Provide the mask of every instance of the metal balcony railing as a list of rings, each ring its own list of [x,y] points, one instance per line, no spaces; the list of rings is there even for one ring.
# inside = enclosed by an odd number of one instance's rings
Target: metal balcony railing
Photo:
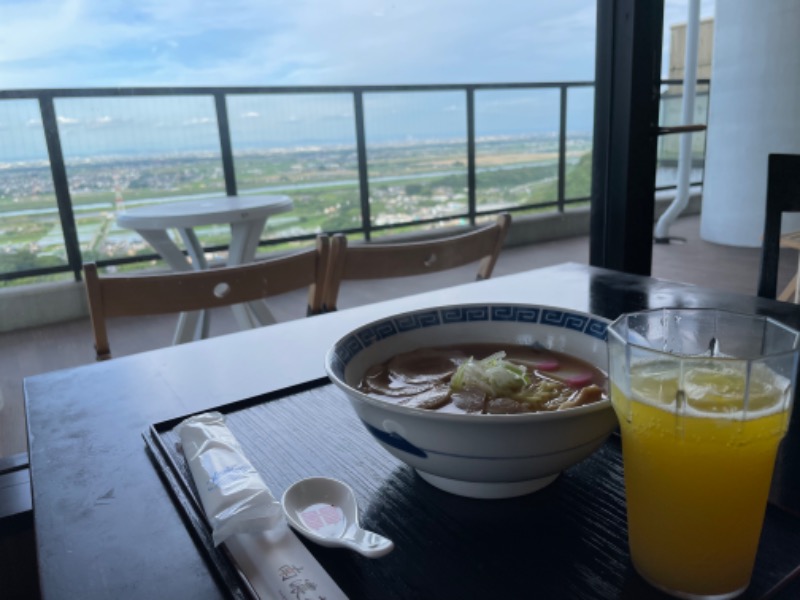
[[[358,193],[361,217],[359,226],[336,230],[348,234],[359,234],[369,241],[374,232],[410,226],[408,222],[375,223],[372,212],[367,137],[365,119],[365,96],[393,93],[453,92],[462,95],[465,117],[466,201],[464,209],[440,217],[415,219],[412,225],[423,225],[458,219],[474,224],[478,217],[504,211],[514,212],[541,209],[564,211],[566,205],[588,201],[588,195],[568,198],[566,193],[568,96],[571,90],[593,87],[593,81],[572,82],[371,86],[233,87],[52,89],[0,91],[0,100],[36,100],[39,110],[66,259],[64,264],[0,272],[0,282],[69,272],[80,281],[83,260],[64,152],[61,126],[66,121],[57,114],[56,100],[65,99],[83,99],[193,96],[213,99],[224,191],[229,195],[240,193],[229,116],[229,101],[232,96],[281,95],[346,94],[352,98],[352,102]],[[511,206],[481,206],[477,200],[476,137],[476,92],[493,90],[552,90],[558,93],[558,120],[555,198],[544,202],[524,203]],[[102,266],[154,260],[158,256],[152,253],[95,260]],[[260,245],[273,245],[312,239],[315,234],[311,232],[285,237],[262,240]],[[206,247],[209,252],[225,250],[224,244]]]

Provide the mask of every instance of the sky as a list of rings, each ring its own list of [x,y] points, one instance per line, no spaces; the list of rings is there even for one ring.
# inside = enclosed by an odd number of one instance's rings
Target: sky
[[[290,85],[440,83],[589,80],[594,76],[596,0],[68,0],[0,0],[0,89],[76,87],[194,85]],[[665,5],[665,24],[685,20],[688,0],[668,0]],[[713,14],[713,0],[702,0],[704,17]]]
[[[595,0],[561,0],[557,2],[523,0],[0,0],[0,88],[184,85],[295,85],[483,82],[593,79]]]
[[[0,89],[16,89],[151,86],[269,86],[590,81],[594,78],[596,0],[0,0]],[[138,101],[134,111],[131,102],[58,100],[56,106],[65,146],[82,131],[84,146],[101,143],[105,130],[128,125],[126,145],[142,147],[143,121],[156,128],[184,129],[185,147],[205,143],[214,124],[212,106],[202,99],[178,105],[160,99]],[[557,128],[557,93],[549,91],[537,93],[507,93],[503,97],[486,94],[478,110],[484,112],[484,123],[493,123],[490,116],[537,114],[525,119],[536,131]],[[277,109],[286,123],[272,130],[286,136],[296,135],[301,104],[309,101],[317,115],[337,131],[334,120],[352,119],[350,102],[331,97],[329,103],[297,98],[295,109]],[[10,130],[40,127],[35,104],[0,102],[0,131],[17,140],[16,148],[28,144],[25,132]],[[462,121],[463,103],[455,96],[442,93],[431,101],[436,116],[426,120],[425,128]],[[583,90],[570,93],[570,126],[577,130],[591,130],[592,95]],[[392,127],[393,114],[416,110],[391,97],[373,100],[373,132]],[[269,109],[262,100],[239,99],[230,119],[245,122],[241,131],[253,130]],[[664,25],[685,20],[688,0],[667,0]],[[713,14],[713,0],[702,0],[703,17]],[[159,120],[145,115],[159,113]]]

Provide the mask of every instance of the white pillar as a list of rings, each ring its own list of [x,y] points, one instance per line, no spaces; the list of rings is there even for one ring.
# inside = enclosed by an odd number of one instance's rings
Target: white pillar
[[[701,237],[707,241],[742,247],[761,247],[765,212],[767,157],[770,153],[800,153],[800,2],[796,0],[722,0],[715,3],[714,41],[701,224]],[[785,231],[800,230],[800,215],[788,215],[783,222]]]

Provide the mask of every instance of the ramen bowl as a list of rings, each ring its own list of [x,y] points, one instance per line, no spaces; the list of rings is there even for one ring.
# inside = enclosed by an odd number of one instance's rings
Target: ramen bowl
[[[561,472],[589,456],[602,444],[617,425],[616,416],[607,397],[587,405],[555,411],[512,414],[459,414],[409,407],[371,396],[359,390],[358,386],[368,369],[398,354],[422,348],[463,344],[493,343],[539,347],[575,357],[607,373],[606,329],[609,321],[593,315],[551,306],[507,304],[469,304],[428,308],[387,317],[364,325],[342,337],[326,354],[326,370],[331,381],[345,393],[355,413],[372,437],[390,454],[415,469],[425,481],[446,492],[473,498],[507,498],[535,492],[553,482]]]

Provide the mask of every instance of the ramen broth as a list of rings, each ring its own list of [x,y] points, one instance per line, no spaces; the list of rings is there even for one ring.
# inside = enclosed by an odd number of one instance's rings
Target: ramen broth
[[[423,348],[397,355],[368,369],[359,386],[359,390],[371,396],[401,405],[451,413],[496,414],[512,414],[562,410],[595,402],[606,397],[606,374],[585,361],[564,353],[520,345],[480,343]]]

